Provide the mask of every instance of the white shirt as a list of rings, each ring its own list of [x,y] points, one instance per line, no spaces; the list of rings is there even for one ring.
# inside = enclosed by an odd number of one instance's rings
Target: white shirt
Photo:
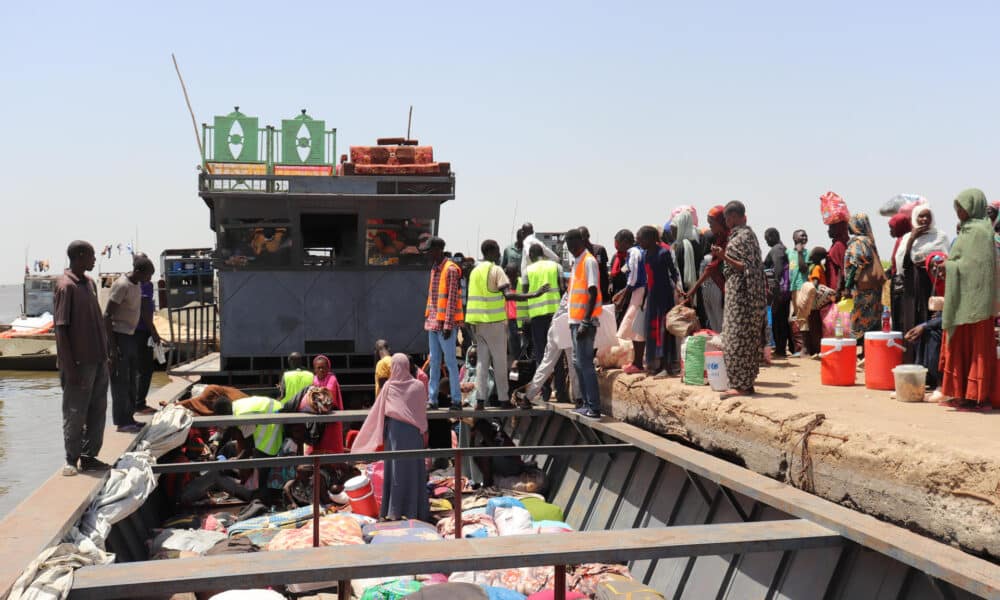
[[[626,270],[627,276],[627,286],[634,288],[637,286],[638,282],[640,265],[642,258],[642,249],[637,246],[634,246],[628,249],[627,254]]]
[[[561,263],[561,258],[545,244],[538,239],[534,234],[529,234],[522,242],[522,250],[520,271],[522,282],[527,283],[528,280],[526,272],[527,268],[531,263],[529,256],[529,251],[532,245],[537,245],[541,246],[543,253],[543,257],[553,261],[557,263]]]

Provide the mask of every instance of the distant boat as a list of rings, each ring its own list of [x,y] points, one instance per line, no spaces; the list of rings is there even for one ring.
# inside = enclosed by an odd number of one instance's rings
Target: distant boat
[[[53,371],[57,370],[56,345],[53,329],[54,295],[57,274],[26,274],[24,278],[22,312],[22,316],[8,324],[0,324],[0,370],[32,370]]]

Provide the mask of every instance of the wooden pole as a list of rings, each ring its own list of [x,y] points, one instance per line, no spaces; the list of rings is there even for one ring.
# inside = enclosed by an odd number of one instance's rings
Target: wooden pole
[[[409,110],[407,133],[406,137],[407,141],[410,139],[411,131],[412,119],[413,107],[414,106],[410,105]]]
[[[174,54],[171,52],[171,57],[179,80],[181,85],[186,104],[191,118],[192,124],[195,134],[196,140],[199,150],[199,155],[204,157],[204,152],[201,139],[198,130],[196,119],[190,102],[188,93],[177,62]]]

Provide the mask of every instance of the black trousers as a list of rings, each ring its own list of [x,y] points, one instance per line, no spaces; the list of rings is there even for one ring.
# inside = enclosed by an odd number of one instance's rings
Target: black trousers
[[[772,317],[772,329],[775,345],[775,355],[782,356],[796,352],[794,340],[791,335],[791,330],[789,322],[790,310],[790,300],[788,296],[780,293],[779,297],[773,302],[771,307]]]

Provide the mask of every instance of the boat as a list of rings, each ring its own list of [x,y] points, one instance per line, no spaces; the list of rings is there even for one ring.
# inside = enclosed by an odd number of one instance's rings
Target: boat
[[[8,324],[0,325],[0,370],[56,371],[56,357],[55,338],[52,332],[53,322],[55,283],[59,275],[50,274],[26,273],[23,282],[23,299],[21,316]]]

